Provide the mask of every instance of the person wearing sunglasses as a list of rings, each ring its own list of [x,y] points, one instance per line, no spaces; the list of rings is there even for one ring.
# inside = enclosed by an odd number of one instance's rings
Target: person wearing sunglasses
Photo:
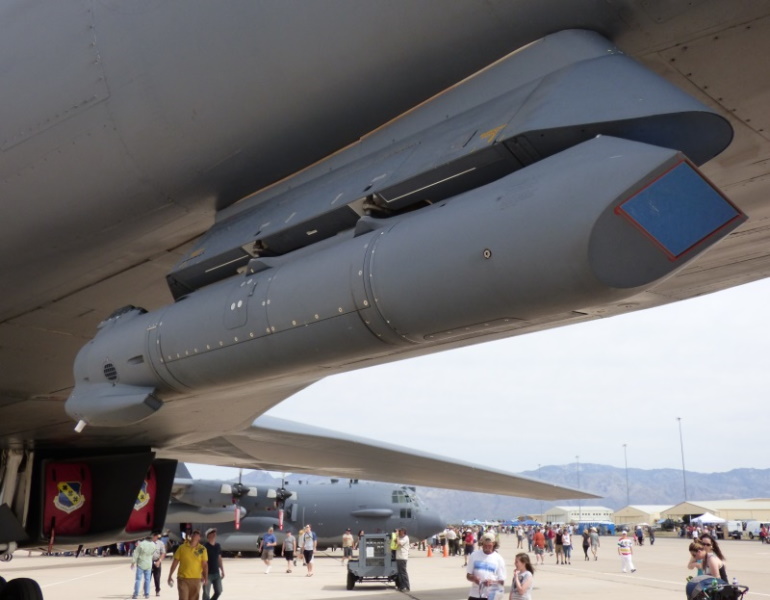
[[[705,533],[699,537],[699,542],[704,548],[706,552],[706,557],[704,558],[703,565],[704,574],[710,575],[714,577],[718,577],[724,581],[729,582],[726,571],[725,564],[725,560],[717,541],[711,534]]]

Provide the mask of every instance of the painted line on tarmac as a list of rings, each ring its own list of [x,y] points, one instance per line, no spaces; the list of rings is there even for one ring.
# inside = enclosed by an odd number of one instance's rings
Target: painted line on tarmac
[[[125,565],[121,565],[112,568],[81,576],[69,579],[54,582],[39,586],[42,588],[46,588],[87,578],[120,569],[123,570],[125,569]]]

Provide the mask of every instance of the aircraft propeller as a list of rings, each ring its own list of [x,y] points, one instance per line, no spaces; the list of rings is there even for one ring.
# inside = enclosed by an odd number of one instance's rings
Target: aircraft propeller
[[[281,482],[281,487],[276,490],[275,505],[278,509],[279,530],[283,531],[284,509],[286,500],[292,496],[292,492],[289,492],[286,488],[286,473],[284,473]]]
[[[253,493],[254,488],[247,486],[242,483],[242,479],[243,469],[239,469],[239,473],[238,482],[231,485],[231,492],[233,504],[235,508],[235,529],[240,530],[240,524],[241,512],[239,502],[242,497]]]

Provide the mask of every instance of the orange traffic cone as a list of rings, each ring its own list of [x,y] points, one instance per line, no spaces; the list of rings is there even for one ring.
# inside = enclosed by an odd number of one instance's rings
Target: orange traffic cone
[[[448,548],[448,544],[444,544],[442,545],[443,551],[443,557],[448,557],[449,555]]]
[[[432,549],[432,545],[428,544],[427,547],[427,557],[432,557],[433,555]]]

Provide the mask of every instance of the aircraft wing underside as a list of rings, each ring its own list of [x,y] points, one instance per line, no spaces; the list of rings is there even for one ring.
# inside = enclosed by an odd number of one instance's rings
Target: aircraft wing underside
[[[351,479],[374,480],[421,486],[437,487],[551,500],[570,498],[595,498],[592,494],[486,468],[482,466],[421,452],[360,436],[352,435],[268,416],[262,416],[244,431],[224,435],[194,444],[173,448],[173,456],[185,461],[236,466],[280,472],[306,473]]]
[[[164,524],[178,460],[451,488],[546,499],[588,498],[592,495],[355,436],[263,416],[271,407],[324,377],[364,367],[620,314],[691,298],[770,276],[770,77],[762,56],[770,55],[770,10],[766,1],[473,0],[277,2],[133,1],[128,11],[111,2],[49,2],[4,2],[0,60],[4,89],[0,116],[0,555],[21,547],[97,545],[140,537]]]
[[[157,57],[164,42],[142,23],[142,10],[128,16],[108,9],[80,12],[52,3],[8,16],[36,22],[55,6],[57,27],[44,36],[47,50],[24,57],[12,48],[41,45],[21,26],[3,40],[7,87],[20,92],[4,104],[0,174],[3,184],[3,292],[0,302],[0,407],[31,398],[64,401],[73,387],[72,365],[76,354],[106,315],[129,302],[152,310],[172,301],[165,278],[215,218],[212,195],[220,208],[253,190],[318,160],[508,52],[553,31],[578,26],[607,34],[625,52],[728,119],[735,133],[729,148],[703,166],[703,173],[751,218],[710,251],[665,281],[630,298],[526,322],[505,334],[486,333],[486,339],[521,334],[584,320],[607,317],[713,292],[770,276],[770,220],[766,99],[769,88],[762,65],[745,57],[767,55],[770,23],[764,3],[734,2],[727,11],[721,2],[601,3],[587,2],[543,2],[532,19],[521,2],[457,3],[453,15],[440,3],[402,4],[403,15],[386,4],[371,3],[363,22],[400,32],[399,43],[388,47],[369,46],[349,37],[364,29],[334,16],[341,6],[323,6],[285,40],[268,30],[270,40],[253,35],[266,7],[173,3],[151,8],[158,30],[206,23],[209,36],[221,32],[229,40],[222,58],[196,43],[192,33],[172,41],[187,60],[170,69],[167,61],[144,60],[145,51]],[[250,73],[287,83],[283,74],[294,67],[310,80],[295,79],[300,88],[253,102]],[[228,96],[197,84],[220,57],[237,77]],[[282,56],[281,70],[264,72],[234,58],[261,56],[262,44],[272,44],[270,57]],[[83,30],[93,35],[76,61],[66,54],[68,40]],[[320,32],[339,42],[334,59],[316,54]],[[334,86],[326,85],[322,68],[309,59],[334,65]],[[71,89],[49,93],[44,86],[69,77]],[[476,39],[474,54],[460,51],[456,39]],[[209,148],[205,141],[220,132],[229,142]],[[316,112],[275,98],[303,98]],[[274,124],[288,122],[306,137],[300,139]],[[47,58],[58,53],[70,70],[53,77],[62,65]],[[13,438],[18,422],[1,429],[0,439]],[[434,342],[443,349],[463,345],[456,339]],[[196,118],[202,107],[210,107],[216,119]],[[280,89],[269,79],[259,81],[259,89]],[[132,61],[142,65],[143,75],[131,69]],[[189,22],[179,19],[180,11],[191,15]],[[226,97],[225,108],[213,103]],[[301,28],[317,22],[310,32]]]

